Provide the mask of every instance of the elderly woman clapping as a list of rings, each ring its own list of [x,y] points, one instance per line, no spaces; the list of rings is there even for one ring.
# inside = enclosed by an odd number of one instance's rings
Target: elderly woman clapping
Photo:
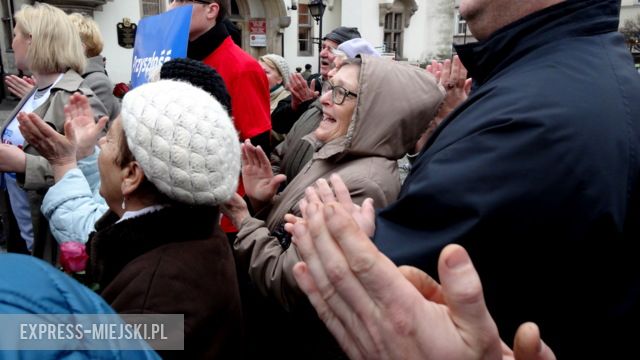
[[[102,296],[119,313],[185,314],[185,358],[230,358],[238,355],[241,321],[241,313],[238,287],[233,259],[226,237],[218,225],[219,214],[218,205],[235,193],[240,165],[240,152],[237,136],[226,110],[205,91],[182,82],[163,80],[143,85],[127,93],[123,101],[121,115],[116,118],[108,132],[99,142],[100,193],[110,209],[97,223],[87,245],[90,258],[87,272],[90,282],[97,285]],[[83,116],[87,111],[67,109],[66,137],[55,132],[33,113],[21,119],[21,129],[30,143],[47,153],[57,179],[76,168],[76,139],[87,138],[82,132],[95,129]],[[91,185],[86,181],[76,190],[91,194]]]
[[[302,298],[292,273],[293,265],[299,261],[298,253],[284,229],[284,215],[288,213],[299,214],[298,202],[303,198],[306,188],[326,179],[333,173],[340,174],[356,203],[360,204],[367,198],[371,198],[377,206],[383,206],[396,198],[401,189],[396,160],[402,157],[414,144],[426,127],[426,120],[434,117],[445,91],[436,83],[434,77],[419,68],[374,57],[346,61],[333,77],[324,83],[321,98],[323,117],[317,129],[305,138],[315,146],[313,158],[287,186],[283,192],[275,196],[278,186],[284,179],[284,175],[273,176],[270,165],[264,152],[248,143],[243,144],[243,182],[255,213],[252,217],[238,196],[225,209],[239,229],[234,249],[239,269],[248,273],[253,284],[261,293],[289,309]]]

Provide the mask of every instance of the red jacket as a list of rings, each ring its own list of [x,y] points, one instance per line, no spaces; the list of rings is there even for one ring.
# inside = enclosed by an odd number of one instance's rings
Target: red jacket
[[[217,70],[223,79],[231,98],[233,120],[241,141],[271,130],[270,109],[270,95],[268,83],[264,70],[260,66],[257,61],[235,44],[229,35],[203,62]]]
[[[270,95],[268,81],[264,72],[257,61],[235,44],[229,35],[223,42],[208,56],[202,62],[216,69],[224,81],[231,98],[231,103],[233,120],[241,141],[271,130],[270,105]],[[221,227],[226,232],[238,232],[225,215],[222,220]],[[241,178],[237,192],[241,195],[245,195]]]

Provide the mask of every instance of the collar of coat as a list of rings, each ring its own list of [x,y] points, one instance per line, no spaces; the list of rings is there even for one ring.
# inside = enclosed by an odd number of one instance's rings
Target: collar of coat
[[[619,0],[568,0],[529,15],[497,31],[486,40],[481,42],[455,46],[457,53],[474,81],[474,88],[483,84],[497,74],[505,67],[515,62],[535,49],[550,43],[570,37],[584,36],[617,31],[619,15]]]
[[[208,31],[193,41],[189,42],[187,52],[187,57],[191,59],[202,61],[215,51],[229,35],[227,30],[223,23],[218,23]]]
[[[97,231],[91,234],[86,248],[90,258],[87,270],[88,280],[92,283],[98,283],[101,289],[105,288],[129,262],[146,253],[166,244],[198,240],[210,240],[216,231],[221,233],[218,226],[219,216],[218,207],[213,207],[168,206],[160,210],[122,221],[116,224],[118,216],[109,210],[95,225]]]

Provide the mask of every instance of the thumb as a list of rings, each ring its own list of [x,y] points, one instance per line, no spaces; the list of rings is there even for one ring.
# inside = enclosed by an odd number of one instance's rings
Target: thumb
[[[98,131],[102,131],[105,127],[109,119],[107,116],[104,116],[100,118],[97,123],[97,127]]]
[[[514,351],[515,359],[520,360],[555,360],[556,358],[552,350],[542,341],[538,327],[535,323],[529,322],[521,325],[517,330],[514,342]]]
[[[423,271],[412,266],[403,266],[399,266],[399,270],[403,275],[420,293],[425,299],[444,305],[444,301],[441,290],[441,286],[433,278]]]
[[[280,185],[282,183],[286,180],[286,175],[282,174],[278,174],[271,178],[269,185],[273,190],[277,190],[277,189]]]
[[[309,85],[309,89],[311,89],[315,94],[316,83],[316,79],[312,79]]]
[[[441,253],[438,265],[438,271],[445,301],[449,308],[452,319],[459,329],[466,342],[476,346],[492,348],[492,344],[479,342],[493,341],[500,343],[497,327],[490,315],[485,303],[480,278],[468,254],[464,248],[455,244],[450,244],[444,248]],[[497,351],[496,357],[500,355],[500,347],[496,347]],[[484,334],[480,338],[478,334]]]
[[[76,136],[74,126],[72,121],[67,120],[64,124],[65,137],[67,138],[70,143],[75,144],[76,142]]]
[[[463,87],[464,93],[468,96],[471,90],[473,80],[471,79],[473,78],[469,78],[467,79],[466,79]]]

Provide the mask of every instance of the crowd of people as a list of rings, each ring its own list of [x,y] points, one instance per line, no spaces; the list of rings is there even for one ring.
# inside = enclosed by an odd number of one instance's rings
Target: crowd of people
[[[252,58],[233,41],[228,19],[228,0],[170,1],[170,8],[192,5],[187,58],[168,60],[144,83],[116,99],[103,61],[101,32],[92,19],[45,4],[25,5],[16,13],[13,46],[17,68],[32,75],[5,77],[6,88],[22,100],[2,124],[0,209],[9,253],[1,255],[0,298],[2,313],[183,314],[184,352],[142,350],[129,355],[145,358],[471,359],[551,360],[556,358],[621,357],[634,353],[634,325],[640,318],[640,268],[634,257],[640,231],[640,79],[618,29],[619,0],[460,1],[460,13],[479,42],[456,46],[456,56],[419,67],[383,58],[356,28],[340,26],[324,35],[317,75],[308,66],[294,70],[278,53]],[[85,249],[80,283],[61,273],[56,266],[73,275],[62,259],[69,244]],[[29,306],[16,302],[29,292]],[[54,351],[40,354],[53,359],[62,355]]]

